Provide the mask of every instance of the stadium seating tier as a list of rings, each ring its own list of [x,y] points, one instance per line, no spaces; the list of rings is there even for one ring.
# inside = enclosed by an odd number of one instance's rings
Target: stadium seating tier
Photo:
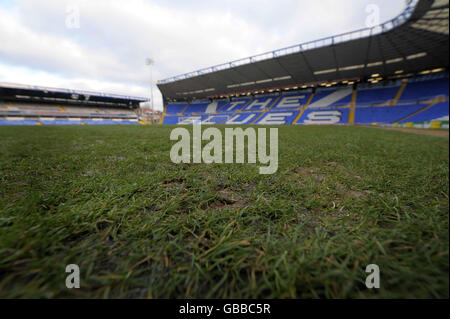
[[[420,122],[433,121],[448,121],[449,108],[448,101],[448,73],[435,79],[414,78],[403,84],[399,81],[357,88],[356,93],[351,86],[336,88],[318,88],[314,94],[310,90],[286,92],[261,96],[235,98],[230,101],[200,101],[188,103],[169,103],[162,124],[193,124],[191,123],[242,125],[247,124],[270,125],[296,124],[309,125],[342,124],[357,124],[368,125],[376,123]]]

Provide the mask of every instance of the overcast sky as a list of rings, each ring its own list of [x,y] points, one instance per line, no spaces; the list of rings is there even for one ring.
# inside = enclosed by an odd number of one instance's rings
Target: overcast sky
[[[404,9],[406,0],[198,0],[0,0],[0,82],[8,82],[74,89],[80,89],[146,97],[150,97],[150,71],[144,62],[146,57],[152,57],[155,61],[153,76],[155,81],[233,60],[284,47],[365,27],[368,17],[374,11],[366,12],[371,4],[378,5],[381,23],[393,18]],[[161,110],[162,98],[155,85],[155,106]]]

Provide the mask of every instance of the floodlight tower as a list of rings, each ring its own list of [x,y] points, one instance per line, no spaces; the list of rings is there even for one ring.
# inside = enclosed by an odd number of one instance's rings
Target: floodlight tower
[[[154,110],[154,104],[153,87],[153,74],[152,76],[153,70],[153,66],[155,62],[152,58],[147,58],[145,62],[146,62],[146,65],[150,67],[150,72],[151,90],[151,107],[152,113]]]

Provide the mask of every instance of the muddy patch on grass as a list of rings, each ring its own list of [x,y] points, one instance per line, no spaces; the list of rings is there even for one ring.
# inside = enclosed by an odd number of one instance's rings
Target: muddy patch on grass
[[[162,182],[163,185],[168,186],[173,186],[181,184],[183,184],[186,180],[182,178],[176,178],[172,179],[167,179]]]
[[[341,184],[337,184],[336,189],[339,194],[340,195],[345,198],[365,198],[370,194],[366,191],[354,190],[346,188],[345,186]]]
[[[295,177],[300,177],[312,179],[314,181],[318,184],[325,185],[330,188],[335,188],[340,197],[349,198],[366,198],[371,193],[368,191],[360,190],[349,187],[343,184],[344,180],[356,186],[363,178],[359,175],[355,175],[351,170],[340,164],[335,162],[329,162],[327,163],[321,164],[322,170],[314,167],[306,167],[308,168],[298,167],[293,169],[291,174]]]
[[[305,177],[311,178],[315,180],[316,182],[321,183],[325,181],[326,179],[326,175],[320,173],[314,168],[308,168],[298,167],[293,170],[293,173],[298,176],[299,175]]]
[[[186,179],[182,178],[175,178],[171,179],[168,179],[164,180],[161,184],[166,191],[181,190],[184,192],[191,188],[191,185],[187,183]]]
[[[209,206],[209,207],[214,209],[237,208],[242,208],[246,206],[246,203],[242,196],[239,194],[230,189],[223,189],[216,192],[216,198]]]
[[[87,230],[83,230],[71,234],[64,239],[62,241],[63,244],[72,247],[78,246],[82,243],[81,242],[88,238],[91,234],[91,232]]]

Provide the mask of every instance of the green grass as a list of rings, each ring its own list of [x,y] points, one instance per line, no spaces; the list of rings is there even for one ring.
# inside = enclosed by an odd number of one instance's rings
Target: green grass
[[[449,143],[448,139],[371,128],[351,127],[279,127],[280,165],[277,175],[260,176],[256,165],[226,165],[172,164],[169,157],[171,127],[115,127],[0,127],[0,298],[174,298],[449,298]],[[81,266],[81,290],[65,289],[65,266],[74,263]],[[376,263],[381,269],[381,290],[370,290],[365,287],[365,266]]]

